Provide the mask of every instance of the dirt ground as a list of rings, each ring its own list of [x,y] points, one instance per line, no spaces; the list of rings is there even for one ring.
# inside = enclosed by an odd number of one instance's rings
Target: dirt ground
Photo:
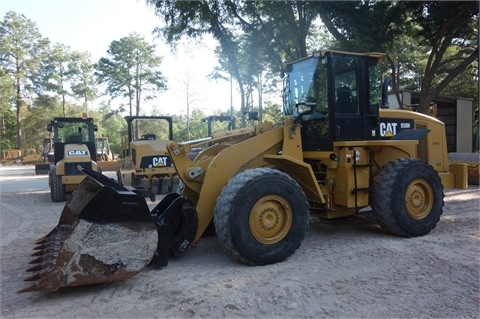
[[[203,240],[182,258],[170,260],[168,267],[158,270],[148,268],[131,279],[121,282],[93,286],[66,288],[54,293],[16,293],[26,285],[23,281],[35,238],[48,232],[57,224],[63,203],[51,203],[48,188],[31,192],[10,192],[0,165],[0,225],[1,247],[0,273],[1,287],[0,318],[480,318],[480,230],[480,193],[477,185],[465,190],[446,190],[444,212],[436,229],[426,236],[408,239],[396,237],[383,232],[369,213],[342,220],[330,221],[312,219],[307,235],[300,248],[286,261],[273,265],[257,267],[242,265],[228,256],[214,237]],[[25,174],[14,179],[26,178]]]

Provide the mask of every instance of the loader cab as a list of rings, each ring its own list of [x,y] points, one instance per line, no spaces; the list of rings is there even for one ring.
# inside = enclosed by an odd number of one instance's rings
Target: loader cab
[[[304,151],[326,151],[333,150],[333,141],[360,140],[375,139],[379,108],[381,104],[380,94],[381,78],[378,63],[384,58],[384,54],[376,53],[357,54],[335,51],[321,51],[301,60],[285,65],[284,70],[286,74],[284,81],[284,111],[285,115],[299,116],[302,126],[302,142]]]
[[[94,162],[96,158],[95,133],[98,128],[93,122],[93,118],[77,118],[59,117],[54,119],[51,123],[47,125],[47,131],[52,132],[53,134],[54,162],[55,164],[64,158],[65,153],[64,149],[66,144],[84,144],[88,147],[91,158]]]
[[[213,115],[215,116],[211,116],[205,117],[201,119],[203,122],[207,122],[207,137],[211,136],[213,132],[213,122],[228,122],[227,129],[227,130],[231,130],[235,129],[235,117],[231,116],[219,115]]]

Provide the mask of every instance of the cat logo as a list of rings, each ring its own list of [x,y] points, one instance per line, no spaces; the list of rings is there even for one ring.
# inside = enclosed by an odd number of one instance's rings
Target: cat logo
[[[397,124],[398,123],[380,123],[379,128],[380,132],[380,136],[385,137],[391,137],[395,135],[396,135],[397,131],[396,132]]]
[[[68,153],[69,156],[79,156],[88,155],[88,152],[85,150],[69,150]]]
[[[154,166],[159,167],[163,167],[167,166],[167,157],[153,157],[152,161],[153,165]]]
[[[414,128],[413,122],[412,120],[398,119],[387,119],[389,120],[384,120],[379,122],[378,126],[379,132],[380,137],[385,138],[390,138],[396,135],[401,131],[407,129],[405,130],[410,130]]]

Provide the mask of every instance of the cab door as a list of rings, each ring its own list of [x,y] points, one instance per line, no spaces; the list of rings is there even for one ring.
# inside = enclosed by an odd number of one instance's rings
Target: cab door
[[[375,133],[378,120],[378,111],[380,100],[380,77],[378,73],[377,62],[375,58],[337,54],[331,55],[331,63],[330,100],[332,104],[330,106],[334,113],[333,122],[333,135],[335,141],[348,140],[361,140],[376,139]]]
[[[332,55],[332,65],[331,98],[334,117],[333,132],[334,140],[354,140],[363,139],[363,126],[362,109],[360,103],[362,96],[362,88],[360,78],[360,67],[358,57],[352,56]]]

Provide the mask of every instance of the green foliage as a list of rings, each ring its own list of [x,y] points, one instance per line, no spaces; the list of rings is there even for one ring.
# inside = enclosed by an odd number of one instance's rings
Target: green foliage
[[[97,136],[104,136],[108,138],[112,152],[116,154],[120,154],[122,149],[123,144],[122,138],[126,139],[127,133],[127,124],[120,114],[112,109],[111,105],[103,103],[99,106],[98,111],[93,111],[88,114],[94,118],[95,122],[98,126]]]
[[[68,65],[71,60],[70,49],[63,44],[57,43],[51,48],[47,57],[41,61],[40,77],[42,82],[40,87],[45,91],[53,93],[60,96],[62,100],[62,104],[63,116],[66,116],[66,97],[68,94],[67,82],[71,75]]]
[[[68,65],[69,73],[71,75],[70,80],[71,94],[75,97],[83,100],[83,105],[88,112],[88,104],[96,98],[98,93],[96,86],[96,80],[94,76],[94,67],[90,60],[90,55],[85,52],[79,52],[75,51],[71,53],[71,59]]]
[[[421,95],[427,104],[433,100],[435,96],[443,92],[454,79],[461,76],[468,79],[469,65],[477,65],[478,71],[479,41],[478,31],[479,19],[478,2],[425,2],[422,7],[418,9],[414,19],[421,27],[418,33],[420,43],[424,42],[432,48],[424,71],[424,75],[421,82]]]
[[[34,148],[39,150],[42,145],[44,137],[48,137],[49,133],[46,129],[47,125],[55,117],[81,117],[84,112],[83,106],[66,102],[65,107],[66,111],[65,115],[63,104],[61,100],[61,96],[41,95],[35,99],[32,106],[29,106],[23,110],[22,116],[24,119],[24,124],[22,129],[22,133],[24,137],[24,148]],[[89,112],[88,116],[94,117]]]
[[[40,151],[44,138],[49,136],[49,132],[47,130],[47,124],[55,117],[59,117],[63,116],[62,107],[60,102],[57,98],[53,98],[49,96],[41,96],[35,100],[35,107],[30,107],[24,110],[24,123],[23,127],[24,147],[28,149],[35,149]]]
[[[263,111],[263,120],[265,121],[269,121],[275,124],[281,122],[283,117],[283,113],[282,106],[273,103],[269,101],[268,100],[265,104]]]
[[[473,1],[267,1],[244,1],[226,2],[196,1],[192,6],[190,2],[146,0],[147,4],[155,4],[157,13],[165,22],[165,26],[156,30],[169,41],[175,42],[183,35],[195,38],[207,33],[213,34],[219,42],[218,54],[221,67],[212,77],[229,79],[222,72],[229,74],[239,83],[243,112],[252,108],[252,89],[263,90],[263,83],[257,80],[259,72],[265,79],[276,76],[281,61],[290,61],[306,56],[310,49],[326,48],[357,52],[382,51],[387,53],[394,89],[409,89],[421,91],[421,105],[427,106],[434,97],[446,92],[447,87],[455,78],[460,77],[478,58],[478,3]],[[321,37],[311,28],[318,28],[318,17],[332,36]],[[271,85],[276,85],[272,78]]]
[[[14,148],[16,145],[16,118],[15,113],[11,107],[12,102],[15,94],[14,88],[13,81],[1,68],[0,70],[0,139],[0,148],[1,150]]]
[[[219,45],[216,51],[220,67],[211,74],[213,78],[232,79],[238,83],[241,97],[241,109],[236,111],[237,127],[248,124],[244,115],[244,111],[258,111],[264,121],[277,122],[281,120],[281,108],[270,101],[263,101],[263,93],[277,89],[281,62],[294,60],[308,54],[313,50],[325,48],[360,52],[369,51],[382,51],[388,54],[385,72],[394,75],[393,89],[420,91],[424,106],[438,94],[474,98],[474,108],[478,109],[478,3],[466,1],[453,2],[447,1],[241,1],[170,1],[144,0],[151,5],[155,5],[157,15],[165,21],[165,26],[156,30],[174,47],[183,36],[200,39],[205,34],[213,35]],[[123,109],[113,110],[110,104],[102,104],[97,107],[89,105],[97,96],[96,84],[106,84],[106,94],[128,106],[131,115],[140,114],[143,101],[155,98],[155,93],[166,89],[166,80],[160,72],[162,58],[155,56],[155,48],[136,33],[111,42],[106,56],[93,65],[88,54],[74,51],[59,42],[51,47],[48,39],[43,38],[34,22],[19,13],[8,12],[0,23],[0,124],[2,149],[17,147],[38,148],[46,134],[45,125],[55,116],[79,116],[86,111],[94,118],[99,127],[98,135],[107,135],[115,152],[120,153],[122,139],[126,134],[126,122],[119,114]],[[207,137],[207,125],[201,118],[222,113],[207,114],[197,109],[189,110],[189,115],[174,115],[174,136],[177,141]],[[226,129],[226,123],[213,122],[213,131]],[[193,96],[187,91],[187,105]]]
[[[27,18],[23,15],[12,12],[7,12],[3,20],[0,24],[0,66],[13,81],[15,92],[14,98],[16,109],[16,121],[17,147],[23,147],[22,130],[22,120],[21,116],[22,108],[28,96],[32,93],[36,78],[35,77],[39,69],[41,60],[45,54],[45,50],[49,40],[42,38],[35,23]]]
[[[185,141],[205,138],[208,137],[208,122],[203,120],[204,118],[215,115],[226,115],[220,109],[210,114],[205,113],[199,109],[194,109],[191,113],[188,123],[189,123],[189,127],[187,129],[187,118],[186,114],[178,115],[173,115],[174,140],[179,141]],[[229,122],[225,121],[214,121],[211,123],[212,133],[227,130],[229,129]],[[242,117],[240,112],[235,115],[236,121],[235,125],[238,126],[238,119]]]
[[[0,126],[1,130],[0,147],[1,150],[12,149],[17,147],[16,134],[16,116],[14,111],[10,109],[3,111],[0,119],[2,122]]]
[[[478,61],[478,3],[470,1],[403,1],[395,2],[381,1],[335,2],[319,2],[320,15],[327,28],[339,42],[339,48],[344,50],[367,51],[382,51],[387,53],[395,89],[408,89],[420,91],[420,111],[424,111],[435,97],[441,94],[445,94],[445,90],[454,79],[462,75],[468,67]]]
[[[177,115],[173,115],[174,131],[174,140],[179,141],[184,141],[196,139],[206,137],[207,133],[206,124],[202,123],[201,119],[206,116],[201,110],[193,109],[188,119],[188,128],[187,125],[187,114]]]
[[[107,85],[106,93],[110,94],[114,98],[128,99],[129,111],[129,115],[139,115],[142,101],[153,99],[156,92],[160,92],[166,89],[166,80],[159,69],[162,61],[161,58],[155,55],[155,46],[147,43],[140,35],[134,33],[119,40],[112,41],[107,52],[109,58],[102,57],[95,66],[98,82]],[[135,113],[132,111],[135,105]]]
[[[174,46],[185,35],[192,38],[200,37],[205,34],[211,34],[218,40],[219,46],[216,51],[221,67],[212,74],[213,78],[235,79],[239,87],[241,102],[241,124],[245,125],[245,118],[243,113],[254,108],[254,89],[263,91],[266,86],[272,87],[276,86],[282,60],[294,60],[307,55],[307,41],[311,36],[310,28],[318,14],[316,10],[315,2],[305,1],[239,1],[235,2],[199,1],[168,1],[146,0],[147,4],[156,6],[156,14],[164,20],[166,26],[155,30]]]

